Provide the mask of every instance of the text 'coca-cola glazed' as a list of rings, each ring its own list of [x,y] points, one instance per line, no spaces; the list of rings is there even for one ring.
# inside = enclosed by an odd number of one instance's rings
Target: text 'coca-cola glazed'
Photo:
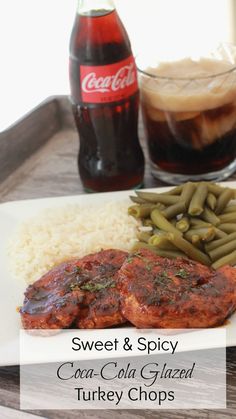
[[[79,134],[80,142],[78,161],[80,176],[86,191],[93,192],[120,190],[141,187],[143,182],[144,166],[144,159],[137,132],[138,126],[139,96],[136,67],[127,33],[116,11],[113,1],[105,0],[81,0],[78,5],[78,9],[70,41],[70,78],[72,107],[76,125]]]

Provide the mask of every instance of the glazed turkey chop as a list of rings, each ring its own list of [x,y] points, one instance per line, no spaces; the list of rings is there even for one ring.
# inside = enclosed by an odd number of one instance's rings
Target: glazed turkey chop
[[[123,265],[119,273],[120,280],[121,304],[122,313],[132,324],[139,328],[206,328],[221,325],[224,321],[236,308],[236,269],[226,266],[216,271],[191,260],[179,258],[171,259],[159,257],[148,250],[144,249],[130,256]]]
[[[63,263],[46,273],[43,277],[27,288],[25,295],[24,303],[20,310],[23,327],[27,329],[55,329],[66,328],[70,326],[74,323],[81,328],[103,328],[123,323],[125,320],[120,311],[119,298],[119,293],[117,289],[117,284],[118,272],[128,253],[117,250],[105,250],[85,257],[80,259]]]

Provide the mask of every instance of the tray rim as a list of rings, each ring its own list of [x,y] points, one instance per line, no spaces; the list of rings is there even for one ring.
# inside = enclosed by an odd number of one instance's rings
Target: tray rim
[[[0,174],[0,183],[4,182],[7,178],[17,170],[23,163],[43,146],[56,134],[68,128],[72,129],[74,124],[69,97],[68,95],[56,95],[54,96],[50,96],[37,105],[0,133],[0,165],[1,169]]]

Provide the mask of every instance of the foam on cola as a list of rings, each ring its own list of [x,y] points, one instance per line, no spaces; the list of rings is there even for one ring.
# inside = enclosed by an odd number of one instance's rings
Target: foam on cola
[[[187,174],[198,174],[219,171],[232,162],[236,156],[236,71],[230,61],[213,58],[204,58],[197,61],[186,59],[173,63],[163,63],[155,68],[147,68],[146,73],[151,74],[152,78],[142,74],[141,79],[142,107],[146,130],[150,157],[153,163],[164,170],[174,173]]]

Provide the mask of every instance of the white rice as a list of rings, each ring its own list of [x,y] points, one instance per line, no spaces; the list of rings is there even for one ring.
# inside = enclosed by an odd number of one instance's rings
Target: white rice
[[[78,205],[69,205],[57,208],[50,208],[43,211],[37,216],[28,220],[19,226],[14,236],[10,239],[8,251],[10,260],[10,267],[13,274],[18,278],[20,278],[28,283],[32,283],[54,266],[63,261],[76,257],[82,257],[88,254],[104,249],[114,248],[129,251],[136,240],[136,234],[139,223],[132,217],[128,215],[127,210],[130,204],[126,202],[108,202],[108,203],[86,207]]]

